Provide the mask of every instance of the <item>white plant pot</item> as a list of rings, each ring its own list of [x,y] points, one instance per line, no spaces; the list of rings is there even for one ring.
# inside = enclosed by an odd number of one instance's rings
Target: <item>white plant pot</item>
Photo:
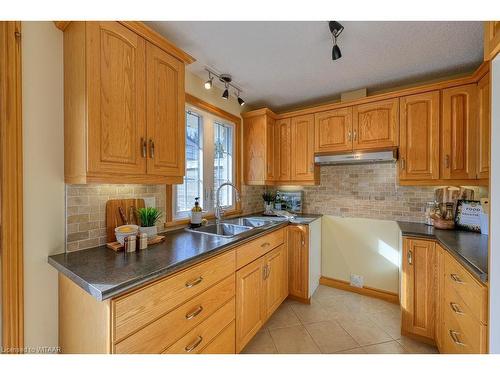
[[[140,233],[146,233],[148,237],[149,238],[153,238],[157,236],[157,228],[156,226],[152,226],[150,227],[140,227],[139,230]]]

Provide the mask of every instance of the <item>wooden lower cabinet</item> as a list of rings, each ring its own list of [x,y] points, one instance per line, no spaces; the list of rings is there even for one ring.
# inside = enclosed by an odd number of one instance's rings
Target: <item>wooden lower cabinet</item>
[[[436,241],[404,237],[403,241],[402,310],[402,334],[430,343],[434,342],[441,353],[452,354],[480,354],[487,353],[487,287],[479,282]]]
[[[287,247],[284,243],[268,253],[242,268],[236,272],[236,351],[240,352],[255,335],[266,321],[279,306],[288,295],[288,260]]]
[[[304,225],[296,225],[287,227],[288,233],[288,243],[289,265],[289,294],[292,298],[297,299],[303,302],[307,302],[309,298],[309,290],[308,286],[309,282],[309,251],[308,247],[309,243],[308,238],[308,231],[309,227]]]
[[[414,335],[429,339],[434,341],[435,329],[435,286],[436,278],[435,261],[436,257],[435,242],[431,241],[409,238],[405,238],[403,245],[402,272],[402,334]]]

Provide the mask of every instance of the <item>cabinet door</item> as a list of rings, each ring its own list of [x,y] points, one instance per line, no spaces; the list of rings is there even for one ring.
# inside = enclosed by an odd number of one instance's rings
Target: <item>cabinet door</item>
[[[484,26],[484,60],[487,61],[492,60],[497,54],[500,50],[500,21],[485,21]]]
[[[264,257],[261,257],[236,272],[236,349],[239,353],[244,347],[257,332],[263,324],[266,318],[264,280]]]
[[[185,112],[184,89],[184,64],[172,56],[148,42],[146,50],[147,54],[147,122],[148,144],[148,173],[153,175],[170,176],[184,176],[185,172]]]
[[[478,158],[477,168],[478,178],[484,179],[489,177],[490,149],[490,118],[491,114],[490,103],[490,81],[489,74],[488,74],[480,80],[478,84],[478,108],[479,112],[478,121],[478,147],[477,160]]]
[[[395,147],[398,145],[399,133],[399,98],[393,99],[359,105],[353,108],[353,149],[358,150],[377,149]]]
[[[444,281],[445,275],[444,262],[445,250],[441,246],[437,244],[436,247],[436,268],[437,276],[436,299],[435,297],[436,305],[436,314],[435,335],[435,339],[437,346],[440,351],[443,346],[443,326],[444,322],[443,317],[443,309],[445,306],[443,305],[444,299]]]
[[[141,153],[143,142],[146,138],[145,97],[145,41],[135,33],[116,22],[87,22],[87,48],[88,140],[88,168],[90,173],[132,174],[139,175],[146,173],[146,159]]]
[[[266,130],[267,134],[266,145],[267,149],[266,150],[266,177],[267,181],[274,181],[277,177],[276,168],[277,170],[277,163],[275,163],[275,149],[274,145],[275,143],[274,139],[275,135],[275,120],[268,117],[267,122]]]
[[[289,118],[277,121],[275,125],[276,127],[275,147],[278,151],[278,155],[275,162],[277,163],[277,176],[279,181],[287,181],[291,180],[291,121]]]
[[[401,180],[426,180],[439,179],[439,102],[440,94],[438,90],[426,93],[413,95],[400,98],[400,158],[399,162],[400,172],[399,176]]]
[[[266,255],[264,268],[266,299],[266,317],[269,317],[279,306],[288,295],[288,264],[287,249],[286,245],[281,245]]]
[[[412,239],[405,238],[403,248],[402,303],[402,331],[408,333],[417,335],[431,339],[434,339],[435,327],[435,290],[436,284],[435,243],[431,241]]]
[[[315,144],[314,151],[318,153],[341,152],[348,152],[352,150],[352,107],[317,113],[315,115]]]
[[[314,115],[304,115],[306,116],[293,117],[291,121],[292,136],[291,149],[293,150],[291,159],[292,181],[301,181],[314,180],[314,127]]]
[[[308,231],[308,227],[300,225],[293,225],[288,227],[288,248],[289,270],[289,294],[304,300],[309,299],[309,289],[308,284],[309,276]]]
[[[441,154],[441,179],[476,179],[476,146],[477,141],[476,122],[476,84],[462,86],[446,89],[442,91],[442,125]]]
[[[266,174],[266,120],[266,115],[258,115],[253,117],[245,118],[243,127],[244,137],[244,177],[246,184],[253,185],[261,185],[265,184]]]

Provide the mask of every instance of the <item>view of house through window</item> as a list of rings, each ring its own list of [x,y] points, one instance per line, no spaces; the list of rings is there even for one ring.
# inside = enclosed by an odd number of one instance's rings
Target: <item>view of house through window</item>
[[[221,184],[234,181],[235,171],[233,160],[234,138],[234,124],[216,117],[209,113],[189,106],[186,110],[186,171],[183,184],[174,186],[173,203],[174,211],[174,218],[178,219],[188,217],[196,197],[200,198],[200,204],[205,211],[212,212],[215,206],[215,193]],[[233,190],[228,187],[223,187],[220,193],[220,204],[224,207],[230,209],[234,204]]]

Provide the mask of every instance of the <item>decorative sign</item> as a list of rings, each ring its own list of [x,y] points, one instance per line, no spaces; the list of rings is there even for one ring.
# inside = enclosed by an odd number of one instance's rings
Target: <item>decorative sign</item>
[[[482,213],[482,207],[480,201],[466,200],[458,200],[457,205],[455,217],[455,222],[457,227],[467,230],[471,231],[480,232],[480,213]]]

